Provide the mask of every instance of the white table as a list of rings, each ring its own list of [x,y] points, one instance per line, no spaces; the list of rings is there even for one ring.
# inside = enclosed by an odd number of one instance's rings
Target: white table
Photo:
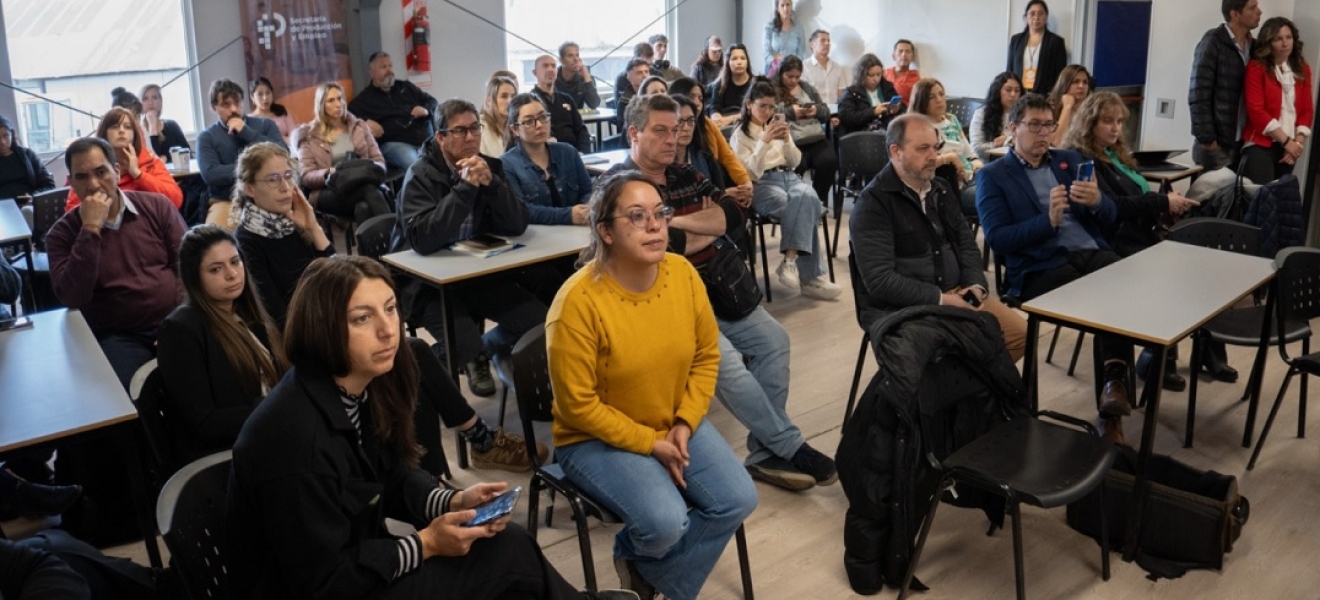
[[[582,157],[585,166],[590,175],[596,176],[603,174],[615,166],[624,162],[629,156],[629,151],[625,149],[620,149],[583,155]]]
[[[11,199],[0,200],[0,248],[13,247],[22,249],[29,282],[31,282],[34,272],[33,254],[35,250],[32,240],[32,232],[15,200]],[[27,288],[29,303],[25,305],[25,311],[30,312],[35,309],[35,293],[29,284]],[[0,260],[5,260],[2,254]]]
[[[616,121],[617,114],[615,110],[603,106],[593,110],[595,112],[580,112],[584,124],[593,125],[596,133],[595,141],[593,148],[599,150],[605,139],[605,131],[610,125]]]
[[[1275,270],[1273,260],[1196,246],[1166,241],[1024,303],[1021,308],[1028,313],[1028,338],[1023,373],[1033,411],[1038,407],[1036,344],[1041,321],[1049,321],[1096,334],[1121,335],[1156,352],[1151,365],[1158,365],[1159,372],[1149,377],[1142,393],[1146,403],[1130,516],[1127,527],[1125,561],[1134,559],[1149,485],[1146,470],[1152,452],[1167,351],[1210,320],[1274,278]],[[1252,417],[1257,399],[1253,398]]]
[[[140,526],[152,565],[158,568],[162,565],[155,539],[155,528],[150,516],[155,509],[150,504],[132,425],[139,418],[135,407],[80,312],[62,309],[29,315],[34,324],[30,327],[0,332],[0,453],[49,444],[81,435],[102,432],[116,435],[127,459],[129,477]]]

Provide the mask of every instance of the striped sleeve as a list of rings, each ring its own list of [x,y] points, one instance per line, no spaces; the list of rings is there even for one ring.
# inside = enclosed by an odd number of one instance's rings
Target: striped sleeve
[[[394,576],[396,580],[406,574],[420,567],[422,560],[422,548],[419,534],[415,533],[407,537],[398,539],[397,541],[398,547],[397,549],[399,561]]]
[[[449,512],[452,500],[458,491],[452,489],[437,487],[431,491],[426,501],[425,508],[425,516],[428,521],[436,518],[445,513]]]

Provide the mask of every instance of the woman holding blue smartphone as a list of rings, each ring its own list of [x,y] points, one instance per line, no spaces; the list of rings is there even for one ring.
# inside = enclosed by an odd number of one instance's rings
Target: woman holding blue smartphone
[[[846,88],[839,101],[839,135],[860,131],[884,131],[889,121],[903,111],[902,99],[891,82],[883,78],[883,65],[878,57],[868,52],[860,58],[853,69],[853,84]]]
[[[593,597],[573,589],[545,559],[534,539],[504,516],[474,527],[464,526],[478,514],[472,509],[502,494],[506,483],[478,483],[464,490],[448,489],[417,465],[423,449],[414,441],[413,413],[419,379],[409,344],[401,343],[404,333],[390,273],[378,262],[361,256],[319,258],[309,266],[290,304],[284,339],[287,357],[293,365],[244,425],[234,448],[229,501],[230,584],[233,597],[259,599],[337,598],[417,599],[576,598]],[[399,539],[385,529],[386,516],[411,525],[417,532]],[[611,593],[610,598],[636,597]]]

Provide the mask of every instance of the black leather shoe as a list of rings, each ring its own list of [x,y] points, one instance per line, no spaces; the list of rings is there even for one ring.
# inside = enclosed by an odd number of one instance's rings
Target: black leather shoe
[[[1232,367],[1227,364],[1226,355],[1226,347],[1222,344],[1207,343],[1203,353],[1204,357],[1202,367],[1216,380],[1231,383],[1238,381],[1238,372]]]
[[[56,516],[62,513],[75,503],[82,493],[82,487],[78,485],[66,486],[48,486],[24,481],[19,483],[9,500],[15,512],[25,515]]]
[[[1101,436],[1105,439],[1116,445],[1126,445],[1126,441],[1122,425],[1122,419],[1118,417],[1104,417],[1101,421]]]
[[[1162,389],[1178,392],[1184,391],[1187,386],[1186,379],[1177,373],[1177,366],[1175,357],[1170,353],[1166,362],[1162,384]],[[1136,369],[1139,378],[1145,381],[1148,377],[1153,354],[1147,350],[1143,350],[1138,359]]]
[[[1104,366],[1104,383],[1101,396],[1100,414],[1106,417],[1116,417],[1127,416],[1131,414],[1131,404],[1128,398],[1127,387],[1127,365],[1122,363],[1115,363]]]

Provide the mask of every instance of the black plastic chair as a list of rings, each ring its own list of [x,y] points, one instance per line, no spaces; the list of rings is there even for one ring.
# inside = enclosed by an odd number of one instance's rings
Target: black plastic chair
[[[358,225],[355,232],[358,254],[371,258],[378,259],[389,251],[392,233],[397,221],[397,215],[390,213],[373,217]]]
[[[145,439],[148,452],[145,456],[149,458],[146,465],[153,493],[159,490],[167,478],[173,475],[178,466],[179,457],[169,433],[168,420],[164,406],[164,392],[156,359],[152,359],[136,372],[130,382],[129,392],[136,409]]]
[[[848,257],[848,262],[853,293],[855,317],[863,334],[858,353],[856,364],[843,420],[843,425],[847,423],[855,404],[868,347],[871,340],[868,328],[861,322],[861,312],[866,303],[866,294],[865,285],[856,261],[855,250],[850,240],[849,245],[850,253]]]
[[[49,309],[59,304],[54,294],[45,242],[46,236],[55,223],[65,214],[65,208],[70,188],[62,187],[33,194],[31,204],[33,212],[31,257],[33,268],[31,275],[24,286],[32,306],[25,308],[26,313]],[[23,273],[27,273],[26,252],[14,254],[9,262]]]
[[[964,135],[969,135],[969,130],[972,119],[976,111],[980,109],[984,104],[983,99],[964,97],[956,97],[947,99],[947,112],[956,116],[960,123]]]
[[[537,534],[539,497],[542,491],[550,491],[550,502],[545,511],[546,526],[550,528],[555,494],[562,495],[569,503],[575,523],[587,590],[594,593],[598,590],[590,541],[587,518],[594,518],[606,524],[624,524],[621,518],[593,499],[567,479],[561,467],[554,462],[542,464],[536,450],[535,422],[549,422],[553,420],[552,409],[554,398],[550,380],[544,324],[525,333],[510,353],[516,396],[530,463],[533,467],[528,498],[528,530],[535,539]],[[744,527],[740,525],[735,535],[740,564],[745,600],[754,600]]]
[[[229,599],[228,571],[224,541],[226,501],[232,452],[226,451],[199,459],[185,466],[172,476],[161,491],[156,506],[157,525],[171,554],[170,560],[190,598],[221,600]]]
[[[1184,446],[1188,448],[1193,446],[1196,402],[1199,379],[1198,375],[1204,361],[1203,348],[1205,343],[1219,343],[1238,346],[1259,347],[1264,322],[1273,302],[1272,298],[1265,304],[1227,310],[1208,322],[1193,335],[1194,342],[1190,362],[1191,375],[1188,392],[1188,410]],[[1259,228],[1232,220],[1205,217],[1182,220],[1170,230],[1167,240],[1254,256],[1260,256],[1261,233]],[[1241,400],[1257,399],[1264,372],[1265,352],[1259,348]],[[1305,322],[1290,319],[1280,330],[1285,344],[1308,338],[1312,332]],[[1249,446],[1256,410],[1254,403],[1250,408],[1243,439],[1243,446]],[[1278,344],[1279,336],[1269,335],[1269,344]],[[1305,394],[1305,378],[1301,392]]]
[[[866,184],[880,172],[889,163],[889,158],[885,134],[881,132],[862,131],[847,134],[837,139],[837,151],[839,166],[834,194],[835,233],[833,241],[833,253],[837,255],[839,244],[838,233],[841,229],[842,211],[845,195],[859,197]]]
[[[1106,582],[1110,577],[1108,531],[1105,519],[1104,482],[1117,453],[1113,445],[1099,436],[1089,423],[1066,415],[1044,411],[1038,415],[1051,418],[1087,430],[1083,432],[1028,416],[1016,418],[1000,425],[954,451],[941,461],[933,451],[926,458],[943,473],[932,498],[898,596],[900,600],[906,597],[944,491],[957,483],[1004,496],[1012,523],[1017,599],[1025,599],[1025,582],[1020,502],[1047,509],[1062,506],[1080,499],[1099,486],[1101,525],[1101,575]],[[938,426],[949,404],[978,386],[979,378],[957,360],[945,360],[932,365],[922,381],[920,427],[928,440],[936,438],[927,432]]]
[[[1277,327],[1275,339],[1286,338],[1289,323],[1306,323],[1320,316],[1320,250],[1302,247],[1293,247],[1282,250],[1276,257],[1277,274],[1276,311],[1274,318]],[[1292,378],[1298,374],[1302,375],[1299,393],[1297,438],[1305,438],[1307,394],[1306,382],[1308,375],[1320,375],[1320,353],[1310,353],[1309,337],[1303,337],[1302,342],[1302,356],[1290,357],[1285,344],[1278,344],[1280,358],[1289,366],[1246,469],[1253,470]]]

